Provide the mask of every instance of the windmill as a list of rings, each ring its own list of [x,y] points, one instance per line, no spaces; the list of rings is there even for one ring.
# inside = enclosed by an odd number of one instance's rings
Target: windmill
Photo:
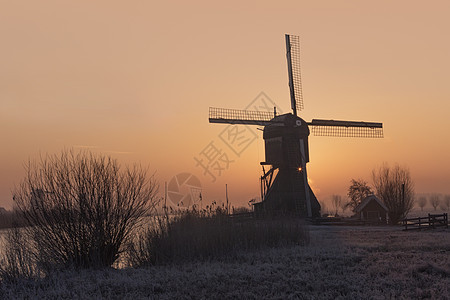
[[[308,182],[306,165],[309,161],[308,139],[310,131],[317,136],[383,138],[383,123],[328,120],[317,119],[307,122],[298,116],[299,111],[303,109],[303,103],[300,68],[300,48],[299,37],[285,34],[288,74],[292,113],[277,115],[275,107],[274,112],[241,110],[209,107],[209,123],[239,124],[264,126],[263,137],[265,144],[265,161],[261,162],[263,173],[260,179],[261,183],[261,202],[254,204],[256,213],[275,214],[279,212],[290,213],[304,217],[320,217],[320,205]],[[268,167],[267,172],[264,166]]]

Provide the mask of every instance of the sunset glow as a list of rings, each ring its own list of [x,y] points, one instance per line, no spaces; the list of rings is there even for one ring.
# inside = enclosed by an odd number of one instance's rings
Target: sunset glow
[[[217,3],[209,1],[169,2],[141,1],[0,1],[0,138],[0,206],[12,208],[11,189],[24,177],[23,163],[46,153],[57,153],[68,148],[85,149],[110,155],[124,165],[140,163],[156,174],[160,184],[160,195],[164,197],[164,184],[180,173],[193,174],[201,181],[203,203],[225,202],[225,184],[232,206],[246,206],[250,199],[259,197],[264,149],[261,127],[241,125],[238,130],[246,131],[246,142],[230,148],[228,125],[208,123],[208,107],[245,109],[263,98],[276,106],[279,113],[290,112],[290,105],[284,39],[284,33],[300,35],[304,108],[298,115],[308,121],[314,118],[326,119],[383,122],[384,139],[333,138],[309,136],[310,161],[307,165],[309,181],[319,201],[328,202],[332,194],[345,195],[352,178],[361,178],[371,183],[371,170],[384,163],[397,163],[410,169],[417,193],[450,193],[450,85],[448,81],[450,42],[448,37],[450,1],[330,1],[264,1],[254,4],[232,1]],[[221,163],[207,170],[201,167],[206,161],[205,151],[216,151]]]

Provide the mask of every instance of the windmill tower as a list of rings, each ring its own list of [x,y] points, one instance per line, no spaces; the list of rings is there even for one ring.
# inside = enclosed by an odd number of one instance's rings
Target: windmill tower
[[[310,132],[318,136],[383,138],[383,128],[382,123],[346,121],[313,119],[311,122],[307,122],[298,116],[298,112],[303,109],[303,103],[300,68],[300,48],[299,37],[286,34],[285,39],[292,113],[277,115],[275,108],[273,113],[267,112],[214,108],[209,108],[209,123],[241,124],[264,126],[263,137],[265,144],[265,161],[261,163],[263,171],[261,178],[261,202],[255,204],[255,212],[262,214],[290,213],[304,217],[320,217],[320,205],[308,182],[306,165],[309,161],[308,139]],[[265,166],[269,167],[267,173]]]

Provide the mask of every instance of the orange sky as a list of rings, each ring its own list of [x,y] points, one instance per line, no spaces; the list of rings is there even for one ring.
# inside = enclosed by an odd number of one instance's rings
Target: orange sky
[[[87,146],[92,150],[115,156],[123,163],[141,162],[156,171],[163,191],[164,182],[181,172],[190,172],[200,178],[205,201],[223,201],[227,183],[231,202],[240,206],[259,193],[260,161],[264,160],[261,131],[257,131],[258,138],[237,157],[219,138],[226,125],[208,123],[208,106],[244,109],[262,91],[285,112],[290,110],[284,42],[284,33],[300,34],[302,47],[302,77],[305,109],[299,115],[307,121],[313,118],[384,122],[385,139],[364,139],[311,137],[308,173],[318,200],[327,201],[332,193],[344,195],[351,178],[370,179],[371,170],[385,161],[410,167],[418,192],[450,193],[450,143],[449,138],[450,86],[448,82],[450,43],[448,36],[450,1],[279,1],[258,1],[258,4],[229,1],[218,4],[211,1],[54,1],[0,1],[0,166],[0,205],[11,207],[11,188],[24,176],[23,163],[29,158],[44,153],[55,153],[64,148]],[[197,166],[194,159],[211,141],[234,161],[213,183]]]

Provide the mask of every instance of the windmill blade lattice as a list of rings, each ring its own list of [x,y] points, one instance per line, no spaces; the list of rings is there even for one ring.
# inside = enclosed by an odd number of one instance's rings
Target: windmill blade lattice
[[[217,108],[209,107],[209,122],[212,123],[242,124],[247,125],[258,125],[263,126],[267,125],[271,123],[270,121],[274,118],[274,113],[269,112],[265,111],[254,111],[231,109],[221,108]]]
[[[309,124],[311,132],[316,136],[346,137],[373,138],[383,138],[383,130],[382,123],[368,122],[342,121],[330,120],[324,120],[314,119]]]
[[[291,97],[291,106],[294,112],[294,115],[297,115],[298,111],[302,110],[304,108],[303,101],[302,86],[301,79],[300,56],[300,41],[299,36],[292,35],[286,34],[285,36],[286,40],[288,67],[289,82]]]

